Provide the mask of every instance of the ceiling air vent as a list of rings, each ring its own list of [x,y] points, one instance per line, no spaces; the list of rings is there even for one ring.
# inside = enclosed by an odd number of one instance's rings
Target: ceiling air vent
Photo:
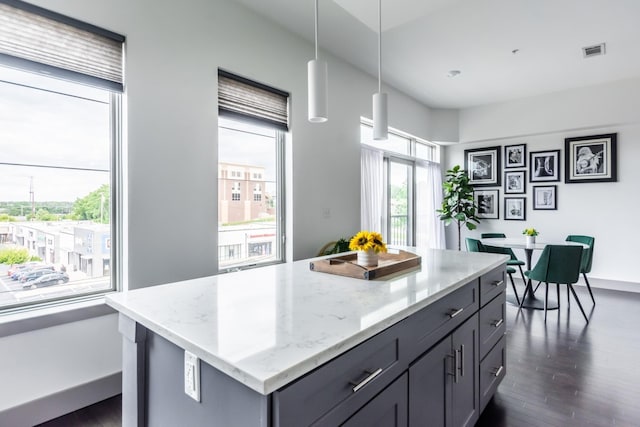
[[[587,58],[595,56],[604,55],[605,53],[605,43],[601,43],[601,44],[591,46],[583,47],[582,49],[584,58]]]

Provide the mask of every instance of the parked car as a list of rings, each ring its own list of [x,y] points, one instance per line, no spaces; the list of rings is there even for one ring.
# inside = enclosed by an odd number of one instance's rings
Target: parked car
[[[38,263],[40,264],[36,265],[22,269],[14,273],[11,277],[13,280],[17,280],[19,281],[24,275],[36,270],[45,269],[47,269],[52,272],[54,271],[54,267],[43,263]]]
[[[45,265],[40,261],[31,261],[21,264],[13,264],[7,271],[7,275],[11,277],[14,274],[19,271],[21,271],[27,268],[31,268],[38,265]]]
[[[32,269],[31,270],[22,272],[19,276],[19,281],[24,283],[33,280],[46,274],[50,274],[54,272],[54,268],[52,267],[47,267]]]
[[[66,283],[70,280],[66,273],[56,272],[52,272],[54,273],[46,274],[28,282],[23,285],[23,289],[27,289],[43,287]]]

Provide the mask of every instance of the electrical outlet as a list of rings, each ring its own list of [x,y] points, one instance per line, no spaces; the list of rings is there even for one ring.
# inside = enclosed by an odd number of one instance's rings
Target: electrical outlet
[[[323,218],[327,219],[331,218],[331,209],[329,208],[323,208],[322,213]]]
[[[186,394],[198,402],[200,402],[200,361],[198,357],[191,353],[185,350],[184,359],[184,388]]]

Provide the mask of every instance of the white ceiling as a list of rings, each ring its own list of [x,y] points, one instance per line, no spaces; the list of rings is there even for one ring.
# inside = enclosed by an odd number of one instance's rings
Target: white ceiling
[[[640,76],[640,0],[382,0],[382,81],[432,107],[443,108],[462,108],[587,86]],[[372,75],[377,77],[377,0],[319,0],[319,43],[321,47]],[[314,0],[236,0],[293,32],[312,42],[314,31]],[[606,55],[583,59],[582,47],[606,42]],[[447,73],[453,69],[462,71],[456,78],[447,78]]]

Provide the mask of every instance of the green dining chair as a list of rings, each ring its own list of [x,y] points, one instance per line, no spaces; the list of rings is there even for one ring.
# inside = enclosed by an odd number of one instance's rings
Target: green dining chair
[[[484,252],[502,254],[509,255],[509,248],[504,248],[492,246],[488,246],[483,244],[479,240],[471,238],[467,238],[465,240],[468,252]],[[516,271],[513,267],[509,267],[507,262],[506,272],[509,276],[510,280],[516,299],[518,305],[521,304],[519,295],[515,286],[514,280],[512,276]]]
[[[547,312],[549,283],[555,283],[558,299],[558,310],[559,308],[559,297],[560,293],[559,288],[560,284],[566,284],[569,290],[573,295],[587,323],[590,323],[580,301],[572,285],[579,281],[583,248],[581,246],[563,245],[547,245],[544,249],[533,269],[525,272],[525,275],[531,279],[540,281],[545,283],[545,301],[544,299],[545,323],[547,316]],[[531,287],[531,281],[526,285]]]
[[[508,250],[508,254],[511,258],[507,263],[508,266],[518,266],[519,270],[524,283],[526,284],[526,281],[522,267],[526,263],[523,261],[518,259],[515,254],[511,248],[504,248]],[[482,233],[480,238],[506,238],[506,235],[503,233]]]
[[[586,274],[590,272],[592,264],[593,256],[593,251],[595,243],[595,238],[590,236],[582,235],[570,235],[564,240],[568,241],[581,243],[586,244],[590,247],[586,248],[583,248],[581,263],[581,269],[580,271],[582,274],[593,303],[595,306],[595,300]]]

